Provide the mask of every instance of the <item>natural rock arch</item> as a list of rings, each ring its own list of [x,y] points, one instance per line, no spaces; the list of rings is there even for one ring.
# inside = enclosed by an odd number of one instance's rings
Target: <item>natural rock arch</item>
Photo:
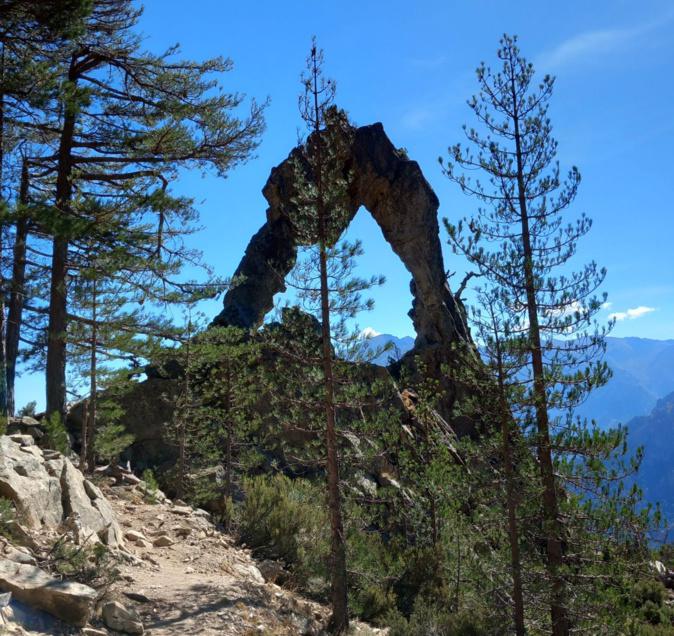
[[[348,184],[348,200],[345,207],[351,212],[344,230],[362,205],[370,212],[382,230],[384,237],[412,275],[413,306],[409,313],[416,331],[415,352],[427,348],[447,348],[452,342],[469,339],[461,305],[451,293],[447,284],[440,241],[437,214],[439,202],[417,163],[393,146],[380,123],[356,128],[342,122],[349,149],[344,161],[344,175]],[[247,328],[259,326],[272,307],[274,294],[285,290],[284,278],[295,264],[298,244],[292,224],[293,212],[294,176],[297,157],[301,159],[302,147],[296,147],[287,159],[273,169],[262,193],[268,202],[267,221],[252,238],[235,273],[243,281],[225,294],[223,311],[212,322],[217,325],[234,325]]]
[[[416,355],[423,357],[425,376],[443,377],[442,364],[461,364],[451,344],[470,340],[460,302],[452,295],[447,284],[440,242],[437,215],[439,202],[416,162],[410,160],[391,143],[380,123],[358,128],[345,126],[344,130],[350,150],[344,162],[344,173],[349,182],[347,206],[351,213],[345,228],[362,205],[370,212],[382,230],[384,237],[412,275],[413,306],[410,313],[417,335],[414,349],[406,355],[401,363],[412,373],[405,378],[415,387]],[[285,290],[284,278],[295,263],[298,245],[293,228],[294,160],[302,148],[295,148],[287,159],[273,169],[262,193],[268,201],[267,221],[252,238],[236,271],[243,280],[225,295],[223,311],[212,321],[216,325],[234,325],[246,328],[257,328],[272,308],[274,294]],[[165,429],[173,414],[179,368],[175,374],[148,367],[148,378],[122,399],[127,430],[134,434],[136,440],[128,454],[136,466],[155,466],[175,461],[175,449],[166,438]],[[453,406],[462,389],[460,384],[445,376],[438,402],[439,422],[459,436],[476,432],[475,423],[465,415],[455,416]],[[78,438],[85,404],[80,403],[69,414],[70,432]],[[391,370],[395,377],[400,366],[395,365]],[[402,404],[408,400],[401,395]]]

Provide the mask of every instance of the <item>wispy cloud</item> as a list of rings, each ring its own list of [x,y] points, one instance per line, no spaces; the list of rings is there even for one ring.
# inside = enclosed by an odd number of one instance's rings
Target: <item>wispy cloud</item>
[[[621,312],[616,312],[609,314],[609,319],[619,321],[629,320],[633,320],[653,312],[657,310],[653,307],[643,306],[639,306],[634,308],[630,308],[625,311]]]
[[[602,29],[582,32],[564,41],[554,48],[542,54],[537,61],[536,66],[544,72],[553,71],[577,62],[586,62],[596,57],[608,54],[634,43],[658,28],[670,22],[674,17],[674,11],[670,10],[656,19],[638,24],[631,27]]]

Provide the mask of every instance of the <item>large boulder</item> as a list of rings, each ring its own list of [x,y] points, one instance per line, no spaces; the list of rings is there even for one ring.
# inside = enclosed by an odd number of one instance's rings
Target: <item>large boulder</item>
[[[28,416],[19,416],[17,417],[10,417],[8,422],[7,431],[8,435],[17,434],[28,434],[36,440],[39,440],[43,438],[45,434],[42,426],[39,421],[32,417]]]
[[[109,504],[99,489],[83,475],[66,457],[53,451],[47,452],[34,445],[30,437],[22,435],[16,436],[0,436],[0,496],[8,498],[14,503],[20,523],[31,529],[54,529],[66,524],[76,527],[79,537],[83,541],[101,541],[111,547],[119,546],[123,543],[122,533]]]
[[[0,589],[6,592],[11,592],[16,599],[32,607],[43,610],[70,624],[80,627],[84,626],[89,620],[92,614],[97,597],[97,592],[88,586],[74,582],[57,580],[39,568],[33,565],[16,563],[7,559],[0,559]]]
[[[129,460],[135,471],[141,471],[148,467],[154,468],[161,467],[169,468],[174,464],[177,457],[177,445],[171,442],[166,430],[173,421],[176,397],[179,392],[179,381],[164,374],[155,368],[151,377],[134,385],[127,391],[115,398],[117,403],[124,413],[123,423],[127,431],[133,435],[134,440],[124,454],[124,459]],[[82,421],[86,411],[84,402],[79,402],[70,409],[67,421],[68,431],[75,441],[75,447],[79,445],[81,435]]]
[[[61,479],[61,486],[64,505],[64,513],[68,516],[77,516],[84,532],[88,532],[99,538],[105,545],[116,546],[123,543],[123,534],[115,518],[112,508],[98,487],[84,477],[80,471],[69,461],[65,459]]]
[[[55,527],[63,522],[64,516],[61,495],[60,478],[64,463],[63,456],[56,460],[45,461],[43,451],[35,445],[15,440],[7,436],[0,436],[0,495],[12,500],[22,523],[30,528]]]

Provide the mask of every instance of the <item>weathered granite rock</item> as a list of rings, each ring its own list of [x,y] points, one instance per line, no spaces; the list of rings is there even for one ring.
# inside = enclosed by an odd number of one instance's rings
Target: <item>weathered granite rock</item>
[[[123,605],[116,601],[112,601],[105,604],[102,609],[102,614],[104,622],[109,628],[118,632],[133,634],[142,634],[144,630],[142,622],[139,616],[135,611],[128,609]]]
[[[0,589],[11,592],[16,599],[32,607],[43,610],[70,624],[81,627],[87,623],[92,614],[97,595],[95,590],[83,584],[67,581],[59,581],[37,567],[32,565],[16,563],[7,559],[0,559]]]
[[[37,563],[35,558],[27,548],[21,546],[17,547],[7,543],[1,548],[2,557],[13,562],[23,564],[36,565]]]
[[[84,529],[91,531],[106,545],[115,546],[123,543],[122,532],[116,520],[111,507],[98,487],[84,478],[81,472],[69,461],[65,460],[61,478],[62,497],[64,504],[64,511],[67,515],[77,514]]]
[[[29,447],[37,450],[36,454],[23,452],[21,445],[5,435],[0,440],[0,495],[9,498],[14,502],[20,521],[30,528],[57,527],[64,519],[61,497],[60,474],[49,462],[45,462],[38,447]]]
[[[125,459],[130,459],[133,469],[140,471],[149,466],[156,468],[164,464],[168,467],[174,463],[176,455],[176,446],[169,441],[166,431],[172,421],[175,407],[175,398],[179,391],[180,385],[179,380],[157,376],[136,384],[119,398],[118,403],[124,414],[124,426],[134,437],[134,441],[125,453]],[[84,411],[84,402],[79,402],[68,412],[67,428],[78,444],[81,431],[81,424]]]
[[[144,541],[148,541],[144,534],[135,530],[128,530],[125,534],[125,538],[132,542]]]
[[[426,374],[440,379],[443,365],[457,363],[456,356],[451,353],[452,343],[471,341],[462,304],[450,291],[442,255],[437,214],[439,201],[417,163],[392,145],[381,123],[355,128],[339,117],[336,124],[348,147],[343,159],[343,175],[348,187],[342,207],[350,213],[344,224],[344,230],[362,205],[369,211],[381,229],[386,240],[411,274],[412,307],[409,313],[416,332],[415,348],[390,369],[396,377],[404,366],[411,381],[416,381],[416,357],[421,356]],[[268,202],[267,221],[252,238],[235,273],[243,281],[229,290],[223,301],[223,311],[212,321],[216,325],[232,325],[248,328],[258,327],[272,307],[274,294],[285,291],[285,276],[294,266],[300,241],[294,228],[297,165],[307,165],[301,146],[294,149],[286,160],[273,169],[262,193]],[[448,417],[457,398],[456,387],[447,386],[439,405],[442,416]],[[457,434],[471,434],[475,428],[472,422],[463,422],[457,429]]]
[[[17,440],[7,436],[0,436],[0,495],[12,500],[16,508],[19,521],[29,529],[56,528],[67,522],[77,530],[81,539],[99,541],[114,547],[123,544],[122,533],[116,521],[111,507],[99,489],[92,483],[85,479],[81,472],[66,458],[59,454],[49,454],[49,460],[38,446],[24,444],[25,440]]]
[[[162,534],[153,540],[152,544],[156,547],[168,547],[174,544],[174,542],[167,534]]]
[[[7,433],[10,434],[29,434],[33,439],[38,440],[44,437],[44,432],[39,421],[32,417],[28,416],[21,416],[17,417],[10,417],[8,422]]]

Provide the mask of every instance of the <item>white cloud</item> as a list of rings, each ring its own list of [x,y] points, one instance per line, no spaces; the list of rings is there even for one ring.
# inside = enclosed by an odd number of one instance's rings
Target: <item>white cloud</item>
[[[545,72],[552,71],[575,62],[587,62],[589,59],[616,51],[635,41],[667,23],[674,17],[674,13],[670,10],[656,19],[629,27],[624,28],[602,29],[580,33],[564,41],[554,48],[542,54],[537,61],[536,67]]]
[[[375,330],[371,327],[365,327],[360,333],[360,337],[366,339],[375,337],[381,334]]]
[[[639,318],[645,315],[656,311],[656,309],[652,307],[644,306],[640,306],[628,309],[623,312],[616,312],[609,314],[609,319],[618,321],[631,320]]]

